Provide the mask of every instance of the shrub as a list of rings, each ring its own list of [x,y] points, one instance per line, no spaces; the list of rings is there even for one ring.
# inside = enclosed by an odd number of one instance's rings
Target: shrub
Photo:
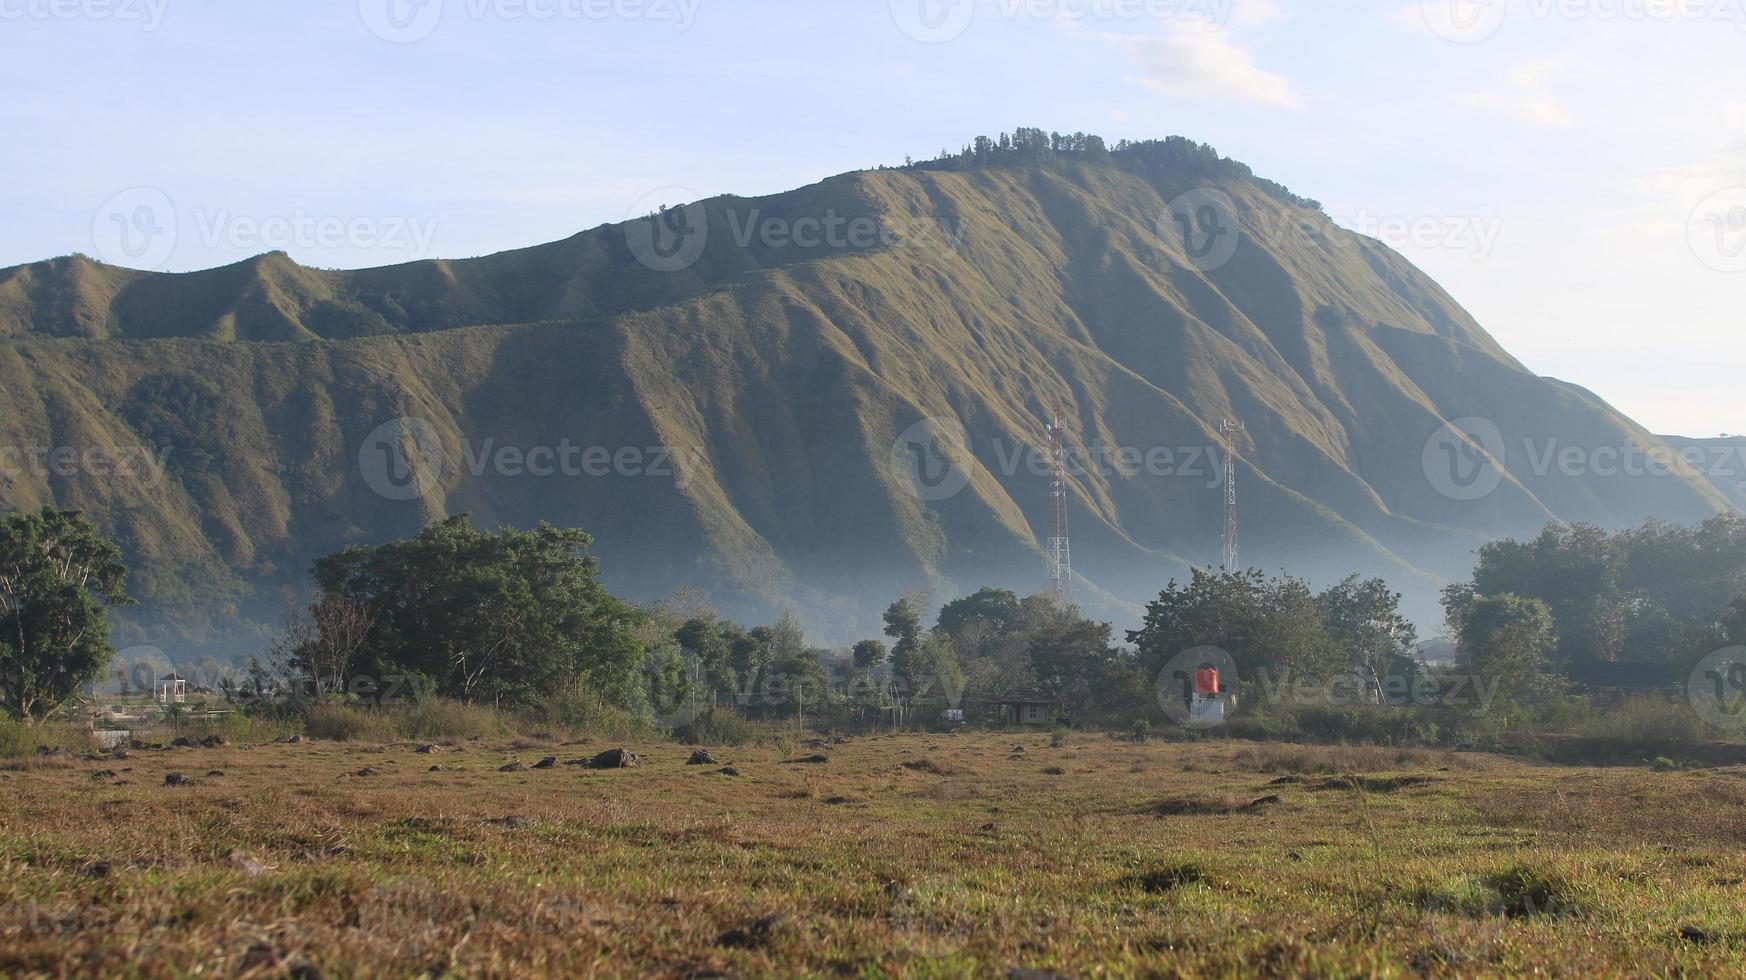
[[[89,732],[79,726],[50,723],[32,727],[10,718],[0,716],[0,758],[16,758],[33,756],[38,748],[43,746],[63,748],[76,752],[92,751],[96,747]]]
[[[624,740],[661,737],[664,733],[642,715],[613,703],[584,688],[551,695],[536,707],[520,714],[520,724],[545,729],[559,728],[588,733],[608,740]]]
[[[504,718],[492,709],[439,697],[433,697],[409,706],[395,707],[387,712],[399,733],[408,738],[427,740],[446,738],[460,739],[504,733],[506,727]]]
[[[1627,698],[1615,706],[1594,710],[1575,724],[1573,733],[1582,737],[1612,739],[1634,746],[1640,754],[1650,755],[1707,740],[1713,736],[1706,732],[1688,702],[1653,695]]]
[[[302,718],[294,715],[284,716],[257,715],[241,712],[233,712],[216,718],[183,715],[166,725],[169,738],[188,736],[199,740],[216,734],[236,743],[266,743],[283,736],[303,731],[304,723]]]
[[[391,718],[384,712],[349,706],[319,704],[308,707],[304,713],[305,732],[312,737],[337,741],[393,741],[398,739],[399,733]]]
[[[719,746],[740,746],[759,739],[767,731],[760,726],[747,720],[730,710],[713,708],[702,712],[691,723],[674,728],[672,735],[675,741],[690,745]]]

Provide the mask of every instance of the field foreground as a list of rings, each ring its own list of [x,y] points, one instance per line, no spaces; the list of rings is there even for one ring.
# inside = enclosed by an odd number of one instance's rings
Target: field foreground
[[[1047,734],[861,737],[842,744],[714,749],[720,765],[688,765],[688,748],[633,743],[640,767],[605,771],[562,765],[612,747],[598,742],[464,741],[427,756],[411,746],[318,742],[132,752],[124,761],[29,760],[0,770],[0,975],[284,976],[419,975],[707,976],[1458,975],[1716,975],[1735,972],[1746,949],[1746,769],[1678,773],[1543,767],[1491,756],[1237,743],[1143,744],[1083,734],[1054,749]],[[557,768],[500,773],[506,762],[559,758]],[[194,784],[165,785],[173,771]]]

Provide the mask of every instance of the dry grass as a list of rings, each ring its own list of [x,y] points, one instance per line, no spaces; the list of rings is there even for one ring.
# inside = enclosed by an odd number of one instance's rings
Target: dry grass
[[[1026,968],[1072,975],[1716,975],[1736,971],[1746,940],[1746,780],[1729,770],[1691,774],[1539,767],[1488,756],[1458,766],[1436,753],[1085,741],[1053,750],[1046,735],[864,738],[828,748],[828,763],[785,766],[777,746],[717,752],[740,776],[685,765],[689,750],[664,743],[633,744],[641,769],[497,772],[504,763],[552,754],[542,743],[489,738],[426,757],[407,744],[321,743],[138,753],[123,761],[65,763],[0,772],[0,975],[281,976],[306,965],[330,975],[989,976]],[[164,786],[167,772],[185,772],[197,785]]]

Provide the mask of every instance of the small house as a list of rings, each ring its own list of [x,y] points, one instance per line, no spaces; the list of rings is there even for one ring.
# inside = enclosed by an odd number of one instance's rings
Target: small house
[[[1022,688],[1010,692],[995,699],[995,704],[1001,715],[1010,723],[1028,726],[1048,726],[1054,724],[1057,701],[1034,689]]]

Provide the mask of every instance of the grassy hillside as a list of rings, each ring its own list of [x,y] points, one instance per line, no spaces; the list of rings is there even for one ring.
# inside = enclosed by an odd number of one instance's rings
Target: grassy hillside
[[[1380,243],[1339,230],[1311,205],[1198,148],[1173,142],[1130,148],[1107,158],[1066,154],[852,173],[774,198],[702,201],[708,242],[692,265],[669,273],[638,262],[625,225],[603,226],[561,242],[487,257],[348,272],[304,270],[281,253],[188,275],[142,274],[72,256],[0,272],[0,446],[149,447],[170,452],[160,483],[15,468],[0,473],[0,504],[81,506],[119,536],[142,571],[138,590],[178,624],[270,616],[313,557],[341,544],[409,534],[430,518],[469,509],[487,523],[564,522],[594,531],[613,587],[650,597],[697,585],[745,616],[793,606],[824,636],[841,641],[875,630],[875,614],[898,590],[927,581],[947,593],[992,582],[1029,590],[1041,584],[1040,536],[1047,536],[1047,480],[1012,458],[1042,441],[1049,406],[1064,406],[1077,444],[1187,454],[1217,445],[1221,418],[1245,420],[1237,446],[1247,561],[1325,577],[1357,570],[1389,575],[1428,619],[1436,584],[1465,570],[1478,543],[1563,518],[1621,526],[1651,515],[1690,520],[1746,503],[1739,486],[1694,475],[1634,480],[1535,471],[1520,458],[1522,444],[1664,445],[1588,392],[1528,373],[1434,283]],[[1218,559],[1222,497],[1213,463],[1190,472],[1081,472],[1073,478],[1073,535],[1081,598],[1095,611],[1123,618],[1174,573]],[[1489,418],[1511,448],[1498,489],[1478,501],[1451,500],[1426,477],[1425,445],[1449,419]],[[929,417],[963,425],[965,490],[944,500],[917,497],[891,462],[897,436]],[[370,485],[372,434],[399,418],[413,418],[444,461],[407,499],[388,499]],[[1226,194],[1243,229],[1228,262],[1204,269],[1173,221],[1169,202],[1199,188]],[[565,445],[641,452],[641,462],[605,475],[536,476],[474,456]],[[791,232],[807,217],[879,228],[881,241],[842,238],[817,244],[758,231],[771,218]]]

